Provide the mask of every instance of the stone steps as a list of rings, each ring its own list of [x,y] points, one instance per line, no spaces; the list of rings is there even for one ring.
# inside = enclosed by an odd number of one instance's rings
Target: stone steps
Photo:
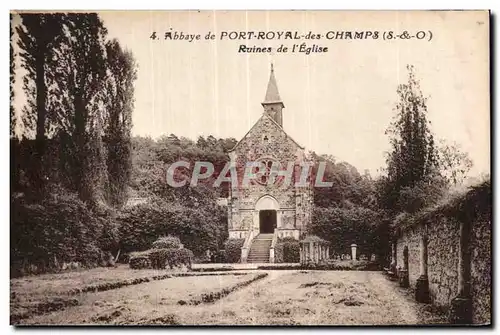
[[[272,242],[273,234],[260,234],[255,237],[252,243],[249,254],[247,260],[248,263],[269,263],[269,257],[270,247]]]

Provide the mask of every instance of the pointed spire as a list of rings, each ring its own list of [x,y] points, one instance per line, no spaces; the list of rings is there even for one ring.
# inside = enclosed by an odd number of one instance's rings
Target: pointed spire
[[[274,72],[274,67],[272,62],[271,65],[271,71],[269,80],[265,97],[264,101],[262,104],[282,103],[279,93]]]
[[[277,124],[283,127],[283,122],[282,109],[285,107],[282,101],[278,91],[276,80],[274,73],[274,67],[272,62],[271,64],[271,70],[265,98],[261,105],[264,107],[264,113],[272,117]]]

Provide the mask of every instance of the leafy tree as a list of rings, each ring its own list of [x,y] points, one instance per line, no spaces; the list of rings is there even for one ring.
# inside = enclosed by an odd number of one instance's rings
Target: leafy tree
[[[42,161],[46,144],[46,131],[48,127],[47,121],[48,117],[47,99],[49,79],[47,69],[53,65],[55,60],[55,51],[63,37],[63,26],[65,18],[65,14],[21,14],[21,24],[16,29],[19,37],[18,41],[18,45],[20,49],[21,65],[27,73],[24,79],[24,89],[28,98],[27,106],[23,111],[23,121],[26,129],[33,129],[32,125],[35,125],[34,129],[36,141],[34,162],[30,175],[32,186],[35,193],[42,193],[45,181]]]
[[[413,66],[408,66],[409,75],[408,82],[399,85],[397,91],[399,98],[395,108],[396,114],[392,122],[386,132],[390,137],[391,150],[387,157],[387,174],[382,180],[379,200],[382,207],[390,211],[398,211],[399,194],[402,188],[415,186],[425,180],[429,181],[438,174],[438,155],[434,141],[434,137],[430,129],[430,123],[427,119],[427,98],[423,96],[419,83],[415,76]]]
[[[442,174],[449,184],[454,185],[460,184],[464,181],[473,165],[473,163],[468,154],[462,151],[457,143],[447,144],[443,139],[439,144],[439,160]]]
[[[327,155],[318,156],[316,153],[311,153],[314,162],[313,171],[313,176],[316,176],[318,169],[320,163],[325,163],[325,169],[323,177],[323,181],[332,182],[332,187],[317,187],[314,191],[314,205],[321,207],[348,207],[357,206],[373,208],[376,205],[375,200],[375,184],[368,173],[361,175],[355,167],[345,162],[336,162],[334,157]]]
[[[107,31],[97,14],[67,14],[65,29],[65,39],[56,52],[54,58],[58,61],[52,72],[57,81],[51,91],[52,95],[51,106],[54,112],[51,116],[57,132],[65,139],[64,143],[66,148],[62,157],[63,165],[67,167],[67,173],[71,178],[71,188],[78,192],[82,200],[92,202],[101,201],[104,197],[102,184],[105,180],[105,156],[103,138],[104,125],[102,110],[103,101],[105,96],[106,63],[105,42]]]
[[[134,88],[133,84],[137,77],[137,66],[132,54],[122,49],[117,40],[112,40],[106,44],[107,56],[108,75],[106,89],[107,95],[105,102],[106,123],[105,125],[107,157],[108,189],[107,196],[111,205],[121,207],[125,202],[127,198],[127,193],[131,172],[131,140],[132,114],[134,102]]]

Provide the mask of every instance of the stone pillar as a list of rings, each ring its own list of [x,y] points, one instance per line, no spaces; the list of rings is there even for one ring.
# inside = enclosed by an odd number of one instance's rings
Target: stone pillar
[[[354,262],[356,260],[356,256],[357,246],[356,244],[351,244],[351,254],[352,254],[351,258]]]
[[[416,297],[416,301],[424,303],[430,303],[429,283],[428,278],[428,270],[427,263],[428,259],[427,240],[427,225],[425,222],[420,225],[420,247],[419,245],[420,253],[420,276],[417,280],[416,285],[416,292],[415,290]]]
[[[408,248],[409,247],[405,246],[403,252],[403,260],[404,266],[402,271],[401,269],[401,275],[400,273],[401,278],[400,282],[400,286],[405,288],[409,287],[409,253]]]
[[[395,239],[392,244],[392,254],[391,259],[390,270],[395,274],[396,274],[397,264],[397,243]]]
[[[329,259],[330,258],[329,255],[330,257],[329,252],[329,246],[327,246],[326,249],[326,258]]]
[[[304,262],[304,244],[300,243],[300,252],[299,256],[300,254],[299,260],[302,265]]]
[[[318,263],[319,259],[319,247],[318,243],[315,243],[315,263]]]
[[[309,242],[309,260],[314,263],[314,244],[313,242]]]
[[[458,295],[451,300],[449,318],[450,323],[455,324],[472,324],[472,312],[471,289],[471,271],[469,247],[471,229],[470,218],[465,218],[463,222],[460,222],[460,236],[459,251],[458,274]]]

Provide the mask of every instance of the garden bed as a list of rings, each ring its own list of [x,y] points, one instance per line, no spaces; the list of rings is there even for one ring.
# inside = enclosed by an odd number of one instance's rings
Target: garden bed
[[[164,270],[133,270],[125,266],[114,269],[103,268],[60,274],[50,274],[38,276],[33,276],[16,279],[11,279],[11,323],[16,323],[31,316],[44,314],[78,305],[81,294],[92,292],[102,292],[117,289],[128,286],[177,277],[206,276],[215,276],[220,274],[212,273],[175,272]],[[240,273],[223,273],[219,275],[243,275]]]

